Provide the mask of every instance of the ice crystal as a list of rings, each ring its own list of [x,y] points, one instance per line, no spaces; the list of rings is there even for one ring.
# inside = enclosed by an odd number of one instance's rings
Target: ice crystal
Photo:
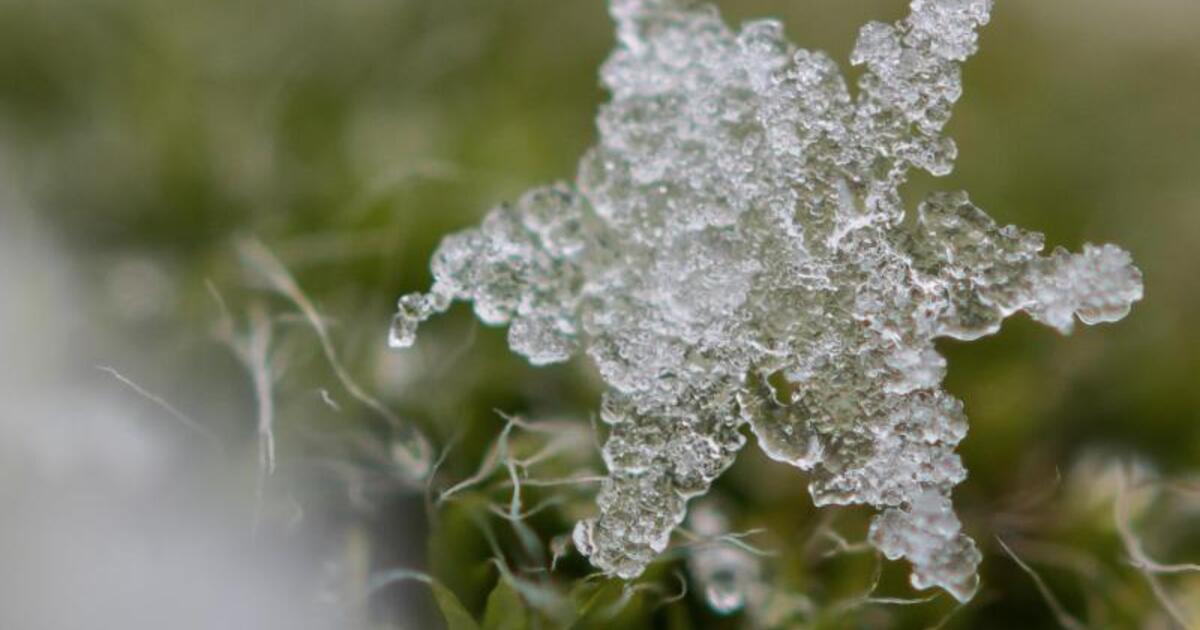
[[[967,475],[954,449],[968,429],[960,402],[940,388],[946,365],[933,344],[937,337],[972,339],[996,332],[1004,318],[1020,310],[1065,334],[1076,317],[1086,323],[1119,320],[1142,294],[1141,277],[1125,251],[1110,245],[1042,254],[1042,235],[997,224],[959,192],[934,194],[908,220],[898,190],[913,167],[940,176],[950,172],[957,148],[941,131],[961,93],[960,64],[976,50],[976,29],[989,20],[991,0],[912,0],[910,15],[895,24],[871,23],[862,28],[851,62],[864,68],[855,97],[828,55],[796,49],[785,39],[780,22],[760,19],[733,31],[710,5],[682,0],[609,0],[619,43],[601,73],[612,98],[598,114],[600,142],[583,157],[574,183],[541,188],[488,213],[481,226],[447,237],[431,262],[435,282],[429,294],[402,297],[391,340],[399,348],[413,344],[419,322],[464,299],[487,325],[508,324],[509,345],[536,365],[552,364],[585,351],[608,385],[600,417],[612,427],[604,452],[610,474],[598,497],[599,515],[576,526],[575,544],[598,568],[625,578],[636,576],[666,547],[689,498],[703,493],[743,446],[742,424],[748,424],[767,454],[810,473],[810,490],[816,504],[865,504],[880,509],[869,538],[887,557],[908,559],[916,588],[937,586],[966,601],[976,589],[979,553],[951,508],[950,491]]]

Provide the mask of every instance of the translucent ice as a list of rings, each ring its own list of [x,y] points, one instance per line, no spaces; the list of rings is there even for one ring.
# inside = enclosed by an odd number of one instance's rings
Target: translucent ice
[[[967,476],[954,449],[968,430],[961,403],[939,387],[947,365],[932,344],[937,337],[972,339],[996,332],[1004,318],[1020,310],[1065,333],[1077,318],[1086,323],[1119,320],[1142,295],[1141,277],[1125,251],[1110,245],[1044,256],[1042,235],[996,224],[961,193],[935,193],[906,221],[898,190],[914,167],[939,176],[950,172],[958,149],[941,131],[961,93],[960,63],[976,50],[976,30],[989,19],[991,0],[913,0],[909,16],[895,24],[870,23],[862,29],[851,62],[865,67],[854,98],[833,61],[823,53],[798,50],[785,39],[780,23],[763,19],[733,31],[710,5],[680,0],[609,0],[619,43],[601,73],[612,98],[598,114],[599,143],[582,158],[575,182],[537,190],[488,214],[480,227],[447,237],[431,263],[435,281],[430,293],[402,298],[391,340],[396,347],[412,345],[419,322],[464,299],[488,325],[508,324],[510,346],[536,364],[556,363],[585,351],[608,385],[601,415],[612,431],[604,452],[610,475],[598,496],[599,516],[577,524],[574,541],[596,566],[622,577],[634,577],[665,548],[691,497],[701,494],[735,459],[747,423],[769,456],[810,472],[810,491],[818,504],[866,504],[880,509],[869,538],[887,557],[908,559],[917,588],[939,586],[963,601],[974,593],[979,555],[951,508],[950,490]]]

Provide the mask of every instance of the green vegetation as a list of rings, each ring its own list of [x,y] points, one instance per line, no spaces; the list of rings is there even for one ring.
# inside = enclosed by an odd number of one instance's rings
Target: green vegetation
[[[706,543],[677,535],[673,550],[632,585],[597,578],[577,552],[557,558],[561,536],[591,511],[595,484],[537,485],[602,471],[587,412],[598,407],[602,385],[584,361],[536,370],[506,349],[504,331],[479,326],[462,305],[427,326],[413,351],[389,351],[385,339],[397,296],[429,286],[428,257],[444,234],[476,223],[487,209],[533,186],[567,177],[595,137],[596,69],[613,43],[602,0],[357,0],[279,3],[262,0],[0,0],[0,181],[7,215],[35,220],[77,283],[69,326],[49,331],[63,340],[70,378],[119,391],[149,419],[165,416],[160,407],[92,366],[108,365],[204,428],[198,433],[165,417],[144,427],[179,446],[180,491],[213,495],[260,539],[304,547],[312,581],[367,628],[522,628],[526,627],[729,628],[750,626],[748,615],[716,616],[694,583],[683,593],[688,554]],[[1200,281],[1200,42],[1200,8],[1175,0],[1005,0],[964,73],[965,92],[948,130],[962,149],[953,175],[909,186],[910,204],[932,188],[965,189],[999,221],[1045,232],[1053,244],[1120,242],[1145,273],[1146,297],[1125,321],[1062,336],[1017,316],[995,336],[968,344],[938,342],[950,365],[946,389],[965,401],[972,428],[959,449],[970,476],[954,493],[960,518],[983,552],[981,592],[966,606],[907,587],[908,567],[860,552],[869,510],[814,510],[802,474],[747,448],[713,492],[752,555],[774,595],[758,622],[798,628],[911,628],[1172,627],[1172,615],[1200,628],[1200,572],[1173,563],[1200,562]],[[903,0],[723,0],[730,18],[783,17],[793,40],[845,60],[860,23],[903,15]],[[265,475],[260,466],[263,388],[269,390],[275,468]],[[428,454],[413,446],[413,427],[428,438]],[[524,484],[513,519],[513,475]],[[292,287],[261,256],[277,258]],[[443,454],[429,485],[421,476]],[[36,289],[21,298],[43,309]],[[486,473],[447,497],[446,490]]]

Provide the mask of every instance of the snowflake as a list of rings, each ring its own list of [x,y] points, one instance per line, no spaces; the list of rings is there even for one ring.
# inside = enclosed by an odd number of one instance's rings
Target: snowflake
[[[701,495],[732,462],[745,440],[740,428],[747,423],[768,456],[807,471],[816,504],[865,504],[879,509],[868,538],[888,559],[907,558],[915,588],[940,587],[964,602],[976,591],[979,553],[951,508],[950,490],[967,476],[955,449],[967,430],[961,402],[940,388],[946,365],[934,346],[935,338],[973,339],[996,332],[1004,318],[1019,311],[1066,334],[1077,317],[1087,324],[1119,320],[1142,295],[1141,277],[1126,252],[1110,244],[1042,255],[1042,235],[997,224],[960,193],[934,193],[908,217],[898,191],[913,167],[940,176],[950,173],[957,146],[941,132],[961,91],[960,64],[976,50],[976,29],[989,20],[991,0],[912,0],[910,15],[894,25],[872,22],[862,28],[851,61],[865,69],[854,97],[829,56],[794,48],[776,20],[759,20],[732,31],[711,6],[683,0],[609,0],[619,44],[601,72],[612,97],[598,115],[600,142],[582,158],[575,182],[538,189],[489,213],[478,228],[447,236],[432,260],[432,291],[401,298],[390,342],[399,348],[413,344],[418,324],[458,300],[470,301],[483,323],[508,326],[509,345],[536,365],[558,363],[585,351],[608,385],[600,416],[612,429],[604,450],[609,475],[598,496],[599,516],[576,525],[575,543],[597,567],[624,578],[636,577],[665,548],[691,497]]]

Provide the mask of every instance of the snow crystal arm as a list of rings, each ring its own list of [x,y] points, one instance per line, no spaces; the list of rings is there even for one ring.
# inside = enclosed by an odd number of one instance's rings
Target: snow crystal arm
[[[953,486],[965,479],[966,473],[954,449],[967,431],[960,402],[936,388],[903,395],[884,395],[878,392],[866,393],[864,404],[855,410],[859,417],[839,419],[845,424],[836,428],[818,429],[823,445],[823,459],[813,472],[810,488],[817,505],[838,505],[861,504],[877,507],[900,506],[927,490],[948,495]]]
[[[1142,280],[1128,253],[1112,245],[1086,245],[1080,255],[1058,248],[1048,256],[1040,256],[1044,240],[1041,234],[1021,230],[1013,226],[1001,227],[969,201],[965,193],[937,193],[920,205],[910,247],[916,269],[929,280],[924,286],[941,286],[945,292],[931,296],[925,305],[941,314],[935,324],[935,334],[969,340],[996,332],[1004,318],[1022,309],[1036,320],[1067,334],[1072,329],[1075,316],[1087,324],[1120,320],[1129,312],[1131,304],[1142,297]]]
[[[868,359],[831,361],[823,373],[794,384],[794,392],[779,402],[777,392],[764,397],[748,394],[742,405],[761,446],[773,458],[811,471],[810,491],[817,505],[867,505],[886,510],[872,522],[871,542],[891,559],[906,558],[913,564],[912,582],[917,588],[942,587],[962,602],[973,596],[977,582],[975,573],[980,557],[972,541],[964,535],[950,505],[950,490],[967,476],[954,449],[966,434],[967,424],[960,402],[939,388],[946,362],[930,347],[896,348],[889,354]]]
[[[574,354],[578,345],[575,311],[581,282],[578,261],[584,250],[582,199],[566,186],[532,190],[514,206],[502,206],[489,213],[480,227],[446,237],[433,258],[434,285],[429,294],[411,294],[400,299],[391,334],[391,343],[395,348],[412,346],[419,323],[437,313],[444,312],[453,300],[471,301],[480,320],[491,325],[509,324],[509,345],[537,365],[564,361]]]
[[[636,475],[612,470],[604,483],[597,499],[601,512],[598,518],[578,522],[573,533],[574,545],[595,567],[622,578],[631,579],[640,575],[651,561],[666,549],[672,532],[682,521],[685,515],[685,500],[673,489],[669,476],[661,470],[652,469]]]
[[[909,581],[917,590],[940,586],[962,603],[970,600],[978,588],[979,580],[976,572],[981,556],[973,541],[962,533],[961,524],[954,512],[948,496],[931,492],[920,495],[906,507],[888,509],[873,519],[867,537],[890,561],[905,557],[914,565]]]
[[[740,424],[732,400],[695,416],[647,414],[638,412],[634,403],[620,394],[607,394],[601,418],[613,428],[604,450],[604,456],[610,472],[597,500],[600,510],[598,518],[580,522],[575,529],[574,537],[577,548],[598,567],[624,578],[636,577],[668,545],[671,533],[685,518],[687,498],[706,493],[712,481],[731,464],[744,439],[737,429]]]
[[[873,22],[863,26],[851,59],[853,65],[866,65],[866,71],[859,83],[860,92],[856,115],[859,143],[865,152],[864,159],[878,171],[887,171],[887,179],[899,183],[912,165],[936,175],[944,175],[950,172],[957,151],[953,141],[939,134],[950,116],[952,106],[962,94],[960,63],[976,51],[976,29],[988,22],[992,0],[912,0],[910,15],[895,25]]]
[[[785,404],[773,402],[770,414],[751,407],[750,423],[764,450],[772,457],[812,471],[810,491],[817,505],[867,505],[886,510],[873,521],[871,541],[891,559],[906,558],[913,564],[912,582],[918,589],[939,586],[963,602],[974,594],[979,556],[972,541],[964,535],[950,505],[950,490],[967,476],[954,449],[966,433],[966,420],[960,402],[939,388],[944,362],[930,346],[923,350],[899,348],[891,356],[829,365],[827,374],[796,384],[795,395]]]

